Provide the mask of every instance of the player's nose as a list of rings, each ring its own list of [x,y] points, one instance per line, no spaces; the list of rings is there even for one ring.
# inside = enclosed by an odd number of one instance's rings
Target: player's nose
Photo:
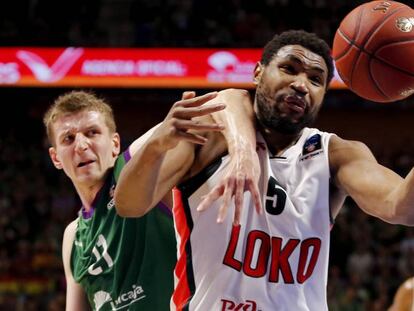
[[[308,90],[306,78],[301,76],[302,75],[297,75],[294,80],[291,82],[290,87],[296,91],[300,96],[306,96],[309,92],[309,88]]]
[[[75,151],[79,153],[84,151],[88,149],[89,145],[88,138],[81,134],[77,134],[75,138]]]

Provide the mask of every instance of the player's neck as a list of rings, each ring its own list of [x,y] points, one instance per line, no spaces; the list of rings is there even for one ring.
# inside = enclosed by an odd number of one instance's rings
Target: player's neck
[[[269,151],[275,156],[279,156],[287,149],[296,143],[302,134],[303,130],[296,134],[289,135],[280,133],[270,129],[266,128],[261,128],[261,132],[263,137],[267,144]]]
[[[95,200],[96,196],[102,187],[103,185],[103,180],[102,182],[93,184],[94,185],[75,185],[76,190],[79,196],[83,206],[86,211],[88,212],[93,208],[93,204]]]

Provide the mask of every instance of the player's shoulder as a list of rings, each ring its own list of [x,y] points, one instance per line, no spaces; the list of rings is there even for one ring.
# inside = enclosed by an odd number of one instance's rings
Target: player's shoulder
[[[410,295],[412,295],[414,288],[414,277],[411,277],[404,281],[400,286],[398,290],[400,292],[403,294],[410,293]]]
[[[370,150],[366,144],[360,141],[355,140],[351,140],[342,138],[335,134],[333,134],[330,139],[329,143],[329,147],[330,153],[355,152],[370,152]]]
[[[414,277],[412,277],[408,279],[403,283],[403,286],[407,289],[411,290],[414,289]]]
[[[354,161],[366,160],[371,161],[376,161],[371,151],[366,144],[360,141],[344,139],[335,134],[329,139],[329,146],[328,150],[329,154],[329,160],[331,169],[334,171],[343,165],[350,163]]]
[[[72,275],[70,267],[70,259],[72,251],[72,248],[78,223],[78,218],[77,218],[69,224],[66,228],[64,232],[63,238],[62,249],[62,253],[63,261],[65,272],[66,277],[68,277]]]
[[[62,245],[64,250],[72,245],[75,235],[78,224],[78,218],[76,219],[70,223],[69,223],[65,229],[63,236],[63,245]]]
[[[229,89],[225,89],[218,92],[218,96],[225,96],[223,97],[230,96],[235,96],[246,97],[250,98],[250,92],[244,89],[228,88]]]

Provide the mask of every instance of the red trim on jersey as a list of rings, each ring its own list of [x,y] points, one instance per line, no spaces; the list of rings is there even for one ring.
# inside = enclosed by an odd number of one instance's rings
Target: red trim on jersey
[[[190,230],[187,223],[181,191],[175,187],[173,190],[174,205],[173,210],[174,219],[177,232],[180,238],[180,241],[178,241],[178,252],[179,250],[178,260],[174,271],[175,275],[178,280],[176,284],[172,298],[172,301],[175,306],[177,311],[181,311],[185,307],[189,300],[191,296],[190,288],[188,283],[187,272],[187,255],[186,251],[185,246],[190,236]]]

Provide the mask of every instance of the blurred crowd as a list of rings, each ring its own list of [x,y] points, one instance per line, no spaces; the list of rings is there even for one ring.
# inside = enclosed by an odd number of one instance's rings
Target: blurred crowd
[[[260,47],[272,37],[275,32],[293,28],[316,32],[320,36],[331,43],[340,22],[353,8],[367,1],[363,0],[240,0],[95,0],[86,1],[21,0],[2,2],[0,13],[0,46],[88,46],[145,47],[154,46],[195,47]],[[411,0],[400,0],[400,2],[410,4]]]
[[[48,158],[47,151],[40,141],[33,141],[29,144],[17,139],[11,132],[0,140],[0,233],[0,310],[64,310],[64,303],[65,281],[62,268],[61,251],[61,242],[63,235],[63,231],[68,222],[75,217],[79,204],[70,184],[59,174],[57,175]]]

